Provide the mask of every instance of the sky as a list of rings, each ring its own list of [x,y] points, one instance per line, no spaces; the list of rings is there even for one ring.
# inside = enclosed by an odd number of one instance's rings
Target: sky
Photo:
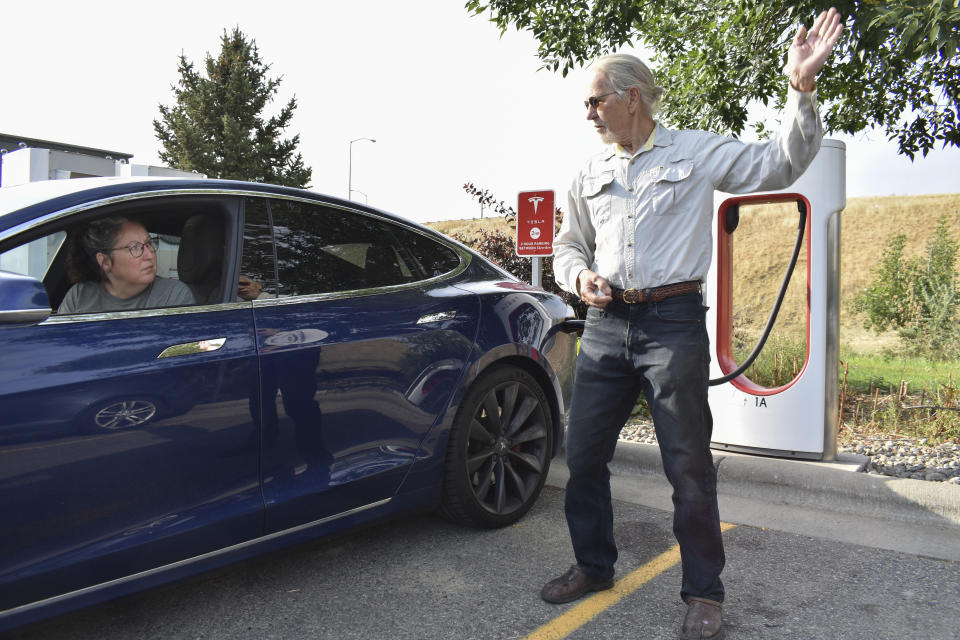
[[[273,76],[282,76],[278,97],[266,113],[271,116],[294,95],[299,105],[285,137],[299,134],[304,162],[313,169],[311,189],[346,199],[351,178],[355,199],[420,222],[480,217],[480,205],[463,190],[464,183],[473,183],[516,208],[517,192],[554,189],[558,205],[564,206],[568,186],[585,159],[601,146],[582,105],[588,77],[583,71],[562,75],[541,69],[533,36],[510,29],[504,36],[485,16],[470,16],[461,0],[359,0],[355,2],[175,0],[149,5],[133,2],[48,0],[42,3],[6,2],[3,11],[3,88],[0,94],[0,132],[134,154],[134,163],[159,164],[159,145],[152,126],[160,104],[172,105],[180,52],[201,69],[207,53],[218,55],[222,32],[238,27],[255,41]],[[911,164],[880,131],[854,136],[830,135],[847,143],[847,197],[960,192],[960,149],[937,150]]]

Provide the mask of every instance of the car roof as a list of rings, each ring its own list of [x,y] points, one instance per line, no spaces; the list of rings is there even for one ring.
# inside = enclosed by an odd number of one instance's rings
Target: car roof
[[[298,189],[267,184],[225,180],[209,180],[199,176],[195,178],[173,177],[97,177],[40,181],[0,188],[0,219],[11,213],[46,202],[65,200],[80,202],[85,201],[94,201],[107,197],[134,193],[183,188],[205,190],[224,189],[234,191],[242,190],[267,191],[278,193],[289,192],[315,196],[320,195]],[[59,202],[49,208],[61,208],[63,203]]]
[[[169,178],[135,177],[124,178],[112,177],[92,177],[88,178],[45,180],[0,188],[0,216],[49,200],[113,185],[134,184],[150,181],[170,181],[183,180],[183,178]]]
[[[374,214],[417,229],[448,244],[453,243],[468,251],[472,250],[453,239],[415,220],[361,203],[349,201],[314,191],[271,184],[204,178],[199,175],[195,178],[175,177],[95,177],[41,181],[0,188],[0,243],[35,225],[50,214],[126,196],[155,192],[159,195],[193,193],[230,194],[257,193],[290,196]]]
[[[169,177],[98,177],[41,181],[26,184],[0,188],[0,231],[12,231],[24,224],[61,210],[132,194],[173,191],[180,192],[263,193],[292,196],[330,203],[342,203],[339,199],[316,192],[290,187],[260,183],[201,178]],[[395,220],[425,228],[414,221],[358,203],[349,202],[351,208],[373,212]]]

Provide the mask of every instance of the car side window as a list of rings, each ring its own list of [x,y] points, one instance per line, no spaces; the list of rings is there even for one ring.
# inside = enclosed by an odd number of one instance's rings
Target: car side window
[[[157,198],[124,203],[90,212],[47,228],[42,236],[36,236],[0,254],[0,268],[38,278],[46,288],[52,309],[58,315],[94,313],[213,304],[223,302],[225,254],[229,223],[229,200],[198,198],[193,199]]]
[[[26,275],[44,281],[51,266],[66,238],[66,232],[62,230],[26,243],[0,254],[0,270]]]
[[[0,254],[0,268],[37,278],[45,285],[53,311],[60,314],[94,313],[193,304],[196,299],[189,286],[180,281],[179,262],[181,237],[177,234],[160,235],[149,232],[143,220],[118,216],[89,218],[84,223],[56,230]]]
[[[459,265],[459,258],[454,251],[413,231],[391,222],[375,217],[313,203],[276,199],[270,201],[276,247],[280,294],[285,296],[360,290],[397,285],[424,280],[450,271]]]
[[[252,300],[277,297],[276,267],[267,199],[248,196],[245,200],[244,211],[244,226],[241,268],[237,286],[237,300]]]
[[[456,269],[460,263],[460,259],[455,251],[423,235],[403,229],[404,237],[403,250],[419,267],[427,277],[434,277],[442,275]]]

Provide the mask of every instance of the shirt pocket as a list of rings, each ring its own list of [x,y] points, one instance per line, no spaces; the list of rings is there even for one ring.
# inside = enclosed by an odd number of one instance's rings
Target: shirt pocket
[[[583,177],[582,197],[586,203],[592,219],[595,229],[610,219],[612,208],[611,188],[614,180],[614,171],[610,170]]]
[[[676,160],[661,168],[654,179],[651,198],[653,209],[656,215],[661,216],[675,215],[679,212],[675,205],[678,199],[678,194],[684,190],[692,173],[694,164],[692,160],[682,159]]]

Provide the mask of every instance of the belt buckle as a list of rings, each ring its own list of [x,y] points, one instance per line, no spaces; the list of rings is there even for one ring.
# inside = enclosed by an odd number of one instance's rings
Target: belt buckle
[[[642,293],[635,288],[631,288],[623,291],[623,301],[628,304],[635,304],[641,302]]]

